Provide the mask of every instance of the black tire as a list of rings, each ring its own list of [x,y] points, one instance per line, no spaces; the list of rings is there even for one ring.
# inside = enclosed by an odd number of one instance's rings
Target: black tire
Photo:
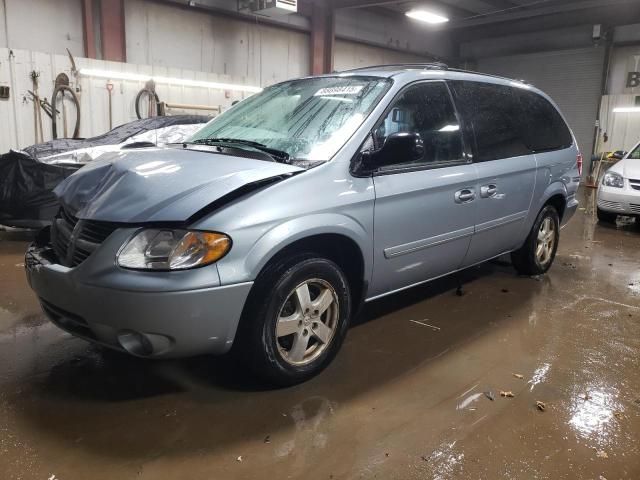
[[[597,208],[597,217],[599,221],[604,223],[615,224],[617,218],[617,214],[609,212],[604,211],[599,208]]]
[[[351,295],[346,276],[335,263],[312,253],[307,253],[277,260],[263,272],[259,276],[247,301],[233,348],[239,359],[256,375],[262,380],[273,386],[289,386],[308,380],[326,368],[336,355],[340,348],[348,329],[351,310]],[[318,279],[331,286],[338,304],[333,311],[334,324],[333,335],[316,357],[303,365],[294,365],[285,359],[282,343],[287,337],[279,339],[276,334],[276,326],[281,313],[291,299],[296,287],[312,279]],[[317,343],[322,343],[314,337],[309,324],[310,338]],[[296,334],[292,334],[291,338],[297,339]],[[299,304],[294,305],[298,313]]]
[[[522,275],[539,275],[545,273],[552,265],[557,251],[559,240],[559,216],[557,210],[551,205],[546,205],[539,213],[529,234],[523,246],[519,249],[511,253],[512,263],[518,273]],[[541,226],[546,219],[550,219],[553,225],[553,245],[548,257],[541,261],[536,254],[538,246],[538,236]]]

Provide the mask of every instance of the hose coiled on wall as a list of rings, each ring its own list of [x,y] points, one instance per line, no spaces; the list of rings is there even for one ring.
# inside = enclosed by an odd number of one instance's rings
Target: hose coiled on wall
[[[81,116],[79,100],[72,88],[67,85],[61,84],[57,84],[54,89],[51,102],[52,116],[52,139],[58,139],[57,132],[57,98],[60,93],[64,96],[66,92],[69,92],[75,105],[77,114],[76,118],[76,122],[72,138],[79,138],[79,132]]]

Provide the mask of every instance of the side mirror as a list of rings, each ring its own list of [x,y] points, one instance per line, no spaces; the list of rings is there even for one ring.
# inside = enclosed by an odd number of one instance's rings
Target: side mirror
[[[388,136],[380,149],[375,151],[366,151],[362,153],[362,164],[366,171],[373,171],[380,167],[396,164],[407,163],[422,159],[425,151],[423,142],[419,133],[399,132]]]
[[[616,151],[610,154],[610,158],[616,159],[619,160],[623,159],[627,152],[620,150],[618,151]]]

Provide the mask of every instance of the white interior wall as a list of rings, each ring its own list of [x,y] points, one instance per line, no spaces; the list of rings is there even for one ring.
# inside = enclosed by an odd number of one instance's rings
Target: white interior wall
[[[365,66],[395,63],[411,63],[428,61],[425,57],[416,54],[400,52],[353,42],[341,40],[336,40],[334,48],[334,69],[338,71]]]
[[[609,94],[614,94],[634,93],[640,95],[640,87],[626,88],[627,76],[630,71],[640,71],[640,44],[631,46],[615,47],[613,51],[610,63],[609,77],[607,86]]]
[[[310,70],[309,51],[309,34],[235,20],[228,17],[216,16],[141,0],[128,0],[125,5],[127,56],[129,62],[165,66],[246,77],[249,83],[263,86],[294,77],[308,75]]]
[[[615,107],[626,107],[634,104],[635,95],[631,94],[619,94],[617,95],[606,95],[602,97],[601,107],[601,135],[599,136],[597,152],[608,151],[623,150],[627,151],[640,141],[640,113],[630,113],[612,112]],[[608,138],[604,143],[604,133],[606,133]]]
[[[0,47],[41,51],[64,54],[67,47],[75,55],[84,56],[81,0],[0,0]]]

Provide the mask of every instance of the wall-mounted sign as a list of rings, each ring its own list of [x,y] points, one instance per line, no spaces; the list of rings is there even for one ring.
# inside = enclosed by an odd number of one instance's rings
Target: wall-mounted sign
[[[639,87],[640,85],[640,71],[630,71],[629,73],[628,71],[626,86],[628,88],[632,88]]]

